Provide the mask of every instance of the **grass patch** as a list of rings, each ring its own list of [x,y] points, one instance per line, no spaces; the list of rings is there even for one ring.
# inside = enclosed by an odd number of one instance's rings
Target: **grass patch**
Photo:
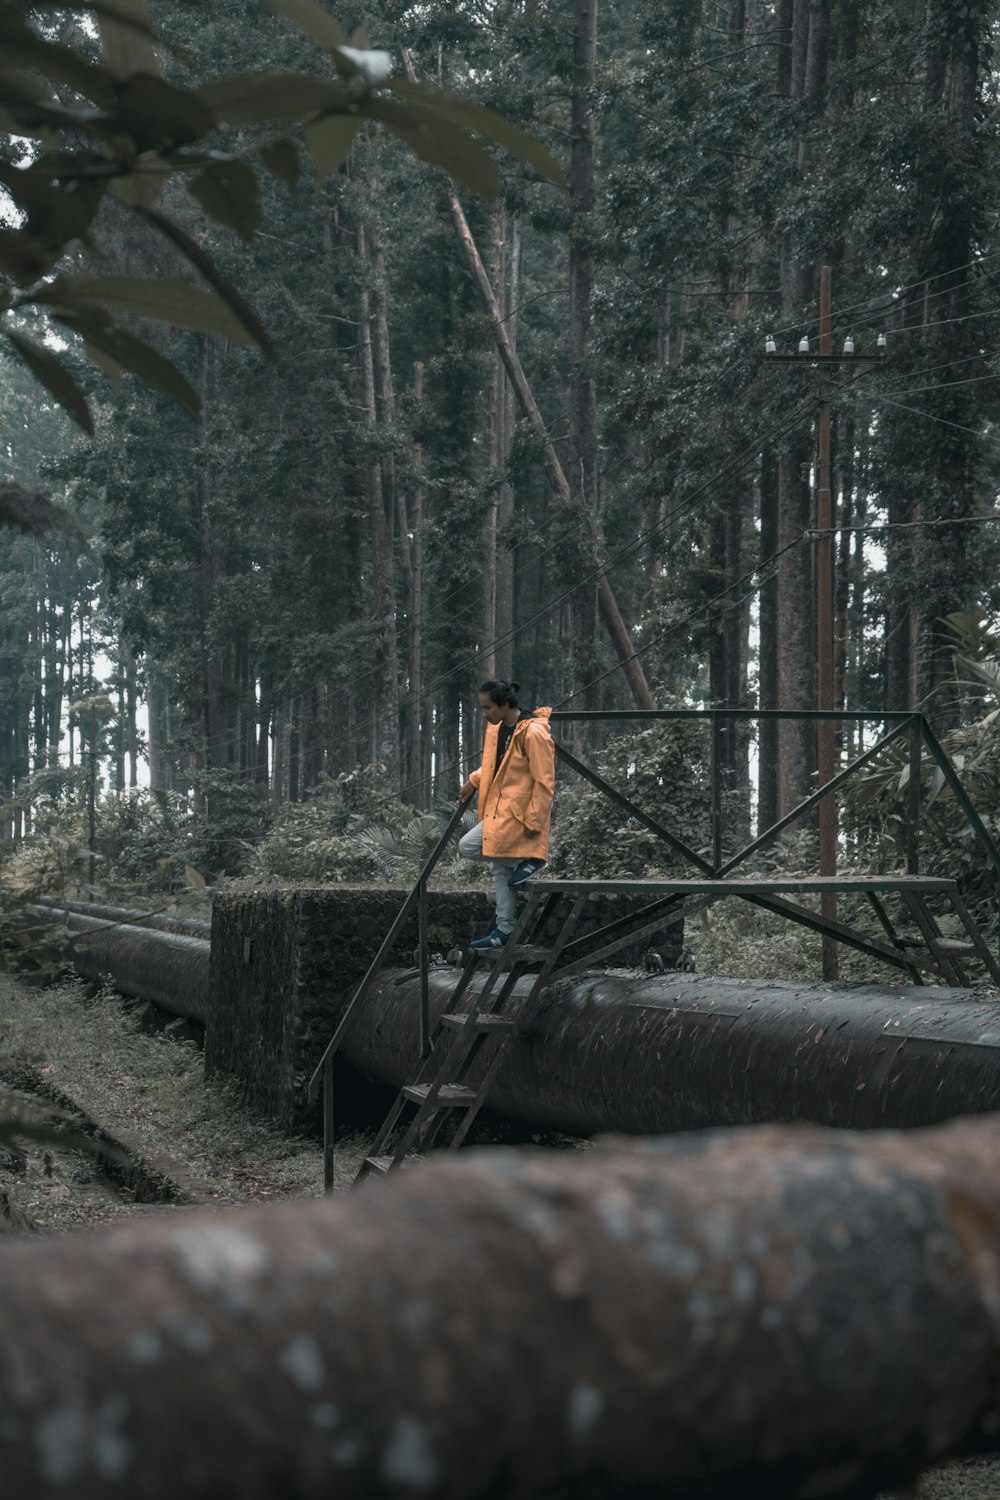
[[[288,1138],[271,1122],[252,1113],[238,1087],[226,1081],[205,1080],[202,1054],[195,1043],[141,1030],[137,1008],[109,989],[93,994],[80,982],[72,979],[46,988],[28,987],[0,973],[0,1047],[32,1063],[47,1079],[76,1098],[89,1116],[115,1134],[119,1130],[153,1157],[167,1157],[181,1164],[221,1205],[310,1196],[322,1191],[322,1147],[315,1140]],[[25,1152],[26,1170],[6,1164],[2,1186],[14,1211],[39,1222],[39,1211],[67,1196],[95,1196],[95,1218],[109,1217],[116,1195],[93,1184],[94,1168],[83,1153]],[[337,1142],[336,1187],[348,1187],[370,1143],[368,1135]],[[44,1227],[55,1227],[60,1214],[41,1213]]]

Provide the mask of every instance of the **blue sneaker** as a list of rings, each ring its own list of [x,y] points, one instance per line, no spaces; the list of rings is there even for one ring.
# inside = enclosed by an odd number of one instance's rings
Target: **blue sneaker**
[[[502,948],[507,942],[510,934],[503,932],[498,928],[494,928],[486,935],[471,942],[470,949],[479,952]]]
[[[521,861],[515,868],[507,883],[511,887],[517,887],[529,882],[544,868],[547,862],[542,859],[528,858]]]

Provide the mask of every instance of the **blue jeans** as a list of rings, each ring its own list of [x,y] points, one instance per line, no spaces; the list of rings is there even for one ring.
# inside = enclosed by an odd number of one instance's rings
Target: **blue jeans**
[[[508,885],[508,876],[521,861],[517,858],[493,858],[484,855],[482,846],[483,826],[481,822],[462,836],[458,845],[459,854],[464,858],[489,864],[495,877],[496,897],[496,926],[502,933],[509,934],[515,926],[517,913],[517,892]]]

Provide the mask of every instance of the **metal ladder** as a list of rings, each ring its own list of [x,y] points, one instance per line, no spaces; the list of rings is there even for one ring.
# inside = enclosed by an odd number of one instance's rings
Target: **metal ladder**
[[[472,954],[466,961],[448,1007],[431,1034],[432,1051],[420,1059],[401,1088],[355,1180],[374,1174],[384,1175],[419,1160],[434,1143],[449,1117],[458,1121],[446,1148],[453,1151],[461,1146],[485,1102],[496,1073],[524,1015],[549,978],[575,928],[586,898],[568,901],[559,893],[531,893],[507,943],[501,949]],[[541,939],[561,904],[566,907],[555,941],[547,946]],[[526,996],[515,996],[517,981],[540,960],[541,965]],[[469,993],[473,978],[483,959],[493,959],[484,983],[478,991]],[[466,1082],[477,1063],[481,1069],[476,1084]],[[398,1129],[402,1133],[390,1149],[387,1144]]]
[[[868,893],[868,900],[888,937],[901,952],[925,950],[945,984],[968,988],[969,980],[964,965],[967,960],[979,960],[995,983],[1000,984],[1000,966],[968,909],[955,884],[943,893],[957,915],[966,934],[964,939],[949,938],[944,935],[924,896],[914,891],[900,891],[901,899],[912,920],[922,934],[920,938],[909,938],[900,934],[887,913],[881,900],[873,893]],[[915,962],[910,967],[916,984],[924,983]]]

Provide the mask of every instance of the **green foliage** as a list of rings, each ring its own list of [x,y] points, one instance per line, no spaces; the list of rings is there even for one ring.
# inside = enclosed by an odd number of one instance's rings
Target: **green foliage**
[[[261,224],[260,187],[256,156],[287,180],[296,176],[286,135],[243,141],[236,127],[304,128],[319,174],[326,176],[345,157],[359,123],[380,121],[419,156],[491,201],[499,176],[492,157],[469,128],[520,156],[553,182],[564,181],[559,163],[539,144],[492,112],[404,80],[393,80],[391,55],[352,45],[336,22],[310,0],[276,0],[272,8],[299,25],[317,44],[339,81],[294,74],[248,73],[189,86],[160,76],[157,55],[163,40],[152,28],[143,0],[82,1],[98,22],[104,54],[96,57],[85,33],[75,45],[55,38],[44,3],[23,8],[6,0],[0,10],[0,130],[8,133],[7,151],[0,151],[0,183],[17,216],[0,231],[0,329],[8,344],[73,420],[90,433],[94,427],[85,393],[32,314],[42,309],[83,341],[85,352],[105,369],[130,371],[196,413],[200,399],[172,361],[113,320],[124,313],[220,334],[271,351],[263,326],[232,283],[180,226],[174,213],[157,207],[176,178],[213,221],[250,239]],[[92,249],[101,239],[101,214],[110,193],[140,222],[168,239],[210,289],[180,278],[130,278],[54,272],[79,245]],[[24,336],[29,327],[41,330],[43,342]],[[405,94],[407,103],[387,96],[385,89]],[[19,155],[10,143],[30,139]]]
[[[416,816],[393,797],[378,775],[367,769],[322,782],[305,802],[284,804],[265,836],[249,854],[241,873],[255,883],[277,882],[313,884],[390,883],[410,886],[443,830],[443,817],[431,814]]]
[[[670,721],[638,734],[620,735],[592,760],[593,767],[610,785],[703,855],[711,843],[711,811],[707,755],[708,737],[703,727]],[[564,771],[560,773],[553,833],[552,871],[571,878],[619,878],[694,873],[693,866],[617,807],[602,791]]]

